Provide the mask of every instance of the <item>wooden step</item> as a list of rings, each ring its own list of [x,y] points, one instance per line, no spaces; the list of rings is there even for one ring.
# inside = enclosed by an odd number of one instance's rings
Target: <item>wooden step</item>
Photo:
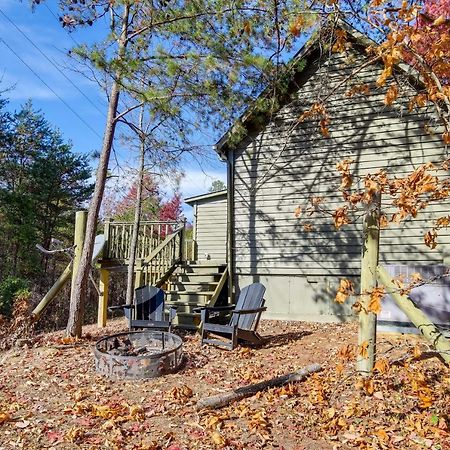
[[[175,281],[170,281],[169,284],[173,285],[178,284],[184,286],[191,286],[209,285],[213,285],[217,286],[219,283],[219,281],[187,281],[177,280]]]
[[[214,291],[190,291],[186,290],[182,291],[174,290],[168,290],[165,292],[169,295],[193,295],[212,296],[214,293]]]
[[[182,306],[197,307],[201,307],[206,306],[206,303],[204,304],[197,302],[191,302],[175,301],[171,301],[169,300],[165,302],[165,305],[170,306]]]

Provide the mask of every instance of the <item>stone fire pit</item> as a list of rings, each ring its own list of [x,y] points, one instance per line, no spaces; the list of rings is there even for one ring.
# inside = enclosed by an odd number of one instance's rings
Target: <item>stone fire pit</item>
[[[141,379],[152,378],[177,371],[182,363],[182,341],[180,337],[170,332],[153,331],[144,331],[120,333],[103,338],[95,344],[94,353],[96,371],[115,379]]]

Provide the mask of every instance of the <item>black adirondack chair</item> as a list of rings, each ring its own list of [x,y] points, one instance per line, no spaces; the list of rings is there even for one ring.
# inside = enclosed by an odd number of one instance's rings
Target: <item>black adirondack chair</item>
[[[255,344],[259,344],[262,340],[261,336],[256,332],[262,312],[266,310],[264,306],[265,301],[263,297],[266,289],[261,283],[254,283],[245,287],[241,291],[236,305],[221,307],[206,307],[201,309],[201,319],[203,324],[202,331],[202,344],[209,344],[226,347],[231,350],[237,346],[239,340],[246,341]],[[218,312],[230,310],[232,314],[228,324],[224,325],[209,322],[211,316]],[[209,333],[227,339],[227,341],[214,338],[208,338]]]
[[[113,306],[108,309],[111,311],[122,309],[129,322],[130,330],[141,329],[154,329],[171,331],[172,322],[176,314],[176,309],[172,307],[169,310],[168,318],[165,312],[164,290],[148,285],[135,289],[135,299],[133,304],[129,305],[125,305]]]

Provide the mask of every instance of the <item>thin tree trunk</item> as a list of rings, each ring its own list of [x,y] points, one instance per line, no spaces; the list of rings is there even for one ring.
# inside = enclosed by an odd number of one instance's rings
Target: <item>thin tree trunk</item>
[[[140,160],[137,184],[137,189],[135,211],[132,236],[130,244],[129,261],[127,276],[127,281],[126,304],[131,305],[133,301],[134,285],[134,271],[138,238],[142,205],[142,193],[144,174],[145,152],[146,138],[143,131],[144,105],[141,109],[139,119],[140,141]]]
[[[116,118],[121,87],[119,83],[121,73],[117,73],[111,89],[108,111],[105,130],[93,196],[89,207],[87,221],[85,241],[78,271],[77,272],[75,281],[72,287],[69,314],[69,318],[66,329],[66,334],[69,336],[81,337],[84,311],[84,303],[87,292],[88,279],[91,267],[91,262],[96,232],[97,222],[104,191],[110,155],[113,143],[116,125]],[[118,61],[124,57],[127,43],[127,37],[130,5],[125,4],[122,19],[122,29],[121,34],[118,40]]]

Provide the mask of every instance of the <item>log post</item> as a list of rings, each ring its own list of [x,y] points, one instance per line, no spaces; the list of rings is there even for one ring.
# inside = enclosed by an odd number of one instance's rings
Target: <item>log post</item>
[[[376,269],[378,265],[379,253],[379,228],[380,206],[380,195],[374,197],[371,209],[366,214],[363,225],[363,242],[361,266],[361,278],[360,283],[361,301],[361,310],[359,314],[359,327],[358,342],[359,350],[357,360],[357,371],[364,377],[370,376],[374,367],[376,347],[376,314],[369,311],[370,291],[377,286],[377,276]]]
[[[384,267],[378,266],[377,270],[378,278],[399,308],[400,308],[428,341],[441,355],[447,364],[450,364],[450,342],[442,333],[418,307],[414,303],[407,295],[402,295],[398,292],[398,288],[392,281],[391,277]]]
[[[100,290],[98,309],[98,318],[97,327],[101,328],[105,327],[107,322],[107,311],[109,295],[109,271],[105,269],[100,269],[100,275],[99,292]]]
[[[75,217],[74,247],[74,255],[72,268],[71,291],[71,296],[73,294],[76,277],[81,259],[85,237],[86,231],[87,215],[87,211],[77,211]],[[83,312],[81,312],[80,316],[83,317]]]

